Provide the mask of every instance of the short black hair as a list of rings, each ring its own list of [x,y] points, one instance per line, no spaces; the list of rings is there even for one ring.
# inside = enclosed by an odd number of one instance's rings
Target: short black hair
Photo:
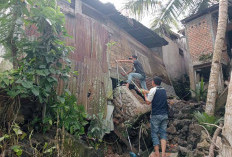
[[[159,86],[160,84],[161,86],[162,79],[159,77],[154,77],[153,81],[154,81],[155,84]]]
[[[132,59],[133,58],[137,59],[137,56],[136,55],[132,55]]]

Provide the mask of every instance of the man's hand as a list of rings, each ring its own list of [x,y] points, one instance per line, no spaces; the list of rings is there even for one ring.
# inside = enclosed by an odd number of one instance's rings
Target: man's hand
[[[131,60],[116,60],[116,62],[120,62],[133,63],[135,61]]]
[[[140,89],[141,92],[144,96],[146,94],[144,89]]]
[[[151,103],[152,102],[148,101],[147,96],[147,94],[150,92],[144,89],[140,89],[140,90],[144,97],[147,105],[150,105]]]
[[[126,74],[122,72],[121,73],[122,76],[126,76]]]
[[[144,94],[145,95],[149,93],[149,91],[144,89],[140,89],[143,95]]]

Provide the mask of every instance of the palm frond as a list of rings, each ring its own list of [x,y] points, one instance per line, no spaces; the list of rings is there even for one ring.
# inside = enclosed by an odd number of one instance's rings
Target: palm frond
[[[129,0],[125,5],[123,9],[130,11],[130,13],[131,13],[139,18],[141,18],[142,15],[147,12],[154,11],[154,9],[158,9],[161,6],[162,2],[161,0]]]
[[[154,19],[152,23],[152,28],[155,29],[162,26],[163,25],[170,25],[170,24],[178,29],[178,22],[180,17],[182,17],[183,18],[186,14],[186,12],[192,14],[205,9],[214,4],[219,0],[169,0],[165,2],[164,1],[152,0],[130,0],[126,3],[125,7],[126,9],[131,11],[131,13],[140,17],[148,12],[154,14]]]
[[[171,24],[178,28],[178,25],[176,21],[180,20],[178,19],[180,15],[185,10],[193,5],[196,1],[192,0],[169,0],[169,2],[165,5],[162,6],[162,10],[157,18],[158,20],[154,21],[152,24],[152,28],[156,28],[163,24]]]

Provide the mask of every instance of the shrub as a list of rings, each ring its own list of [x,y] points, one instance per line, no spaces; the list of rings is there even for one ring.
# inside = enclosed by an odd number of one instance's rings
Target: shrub
[[[194,116],[196,120],[197,120],[199,124],[204,126],[211,135],[214,132],[215,128],[215,126],[205,124],[205,123],[212,124],[216,125],[220,123],[219,122],[223,120],[223,118],[219,118],[219,119],[214,116],[211,116],[206,113],[205,112],[201,113],[199,111],[195,112],[194,111]]]

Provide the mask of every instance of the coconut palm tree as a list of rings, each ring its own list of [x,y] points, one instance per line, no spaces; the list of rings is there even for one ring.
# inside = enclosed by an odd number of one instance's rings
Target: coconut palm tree
[[[228,14],[228,0],[220,0],[219,3],[219,17],[215,47],[211,71],[210,80],[211,87],[209,87],[209,91],[211,92],[216,92],[218,88],[212,87],[213,85],[217,86],[218,84],[218,72],[214,72],[220,67],[221,56],[223,43],[224,43],[226,29]],[[225,109],[224,122],[224,126],[222,132],[223,137],[222,144],[222,150],[220,156],[223,157],[227,157],[232,156],[232,128],[232,112],[231,114],[232,108],[232,78],[231,78],[229,86],[227,101]],[[210,94],[208,94],[206,110],[209,113],[213,114],[214,112],[214,107],[213,103],[215,103],[215,99],[214,93]]]
[[[217,32],[214,49],[213,58],[212,63],[210,76],[208,90],[207,98],[206,109],[205,108],[206,113],[210,115],[214,115],[215,109],[215,105],[218,89],[219,72],[221,67],[222,49],[224,44],[225,38],[226,29],[227,25],[228,13],[228,0],[220,0],[219,3],[219,16]]]
[[[224,124],[224,126],[222,131],[223,139],[225,140],[222,140],[222,146],[221,157],[231,157],[232,155],[232,123],[232,91],[232,78],[231,78],[229,86],[228,97],[227,96],[227,101],[225,109]],[[221,0],[224,1],[228,1],[226,0]],[[223,3],[222,5],[224,5]]]

